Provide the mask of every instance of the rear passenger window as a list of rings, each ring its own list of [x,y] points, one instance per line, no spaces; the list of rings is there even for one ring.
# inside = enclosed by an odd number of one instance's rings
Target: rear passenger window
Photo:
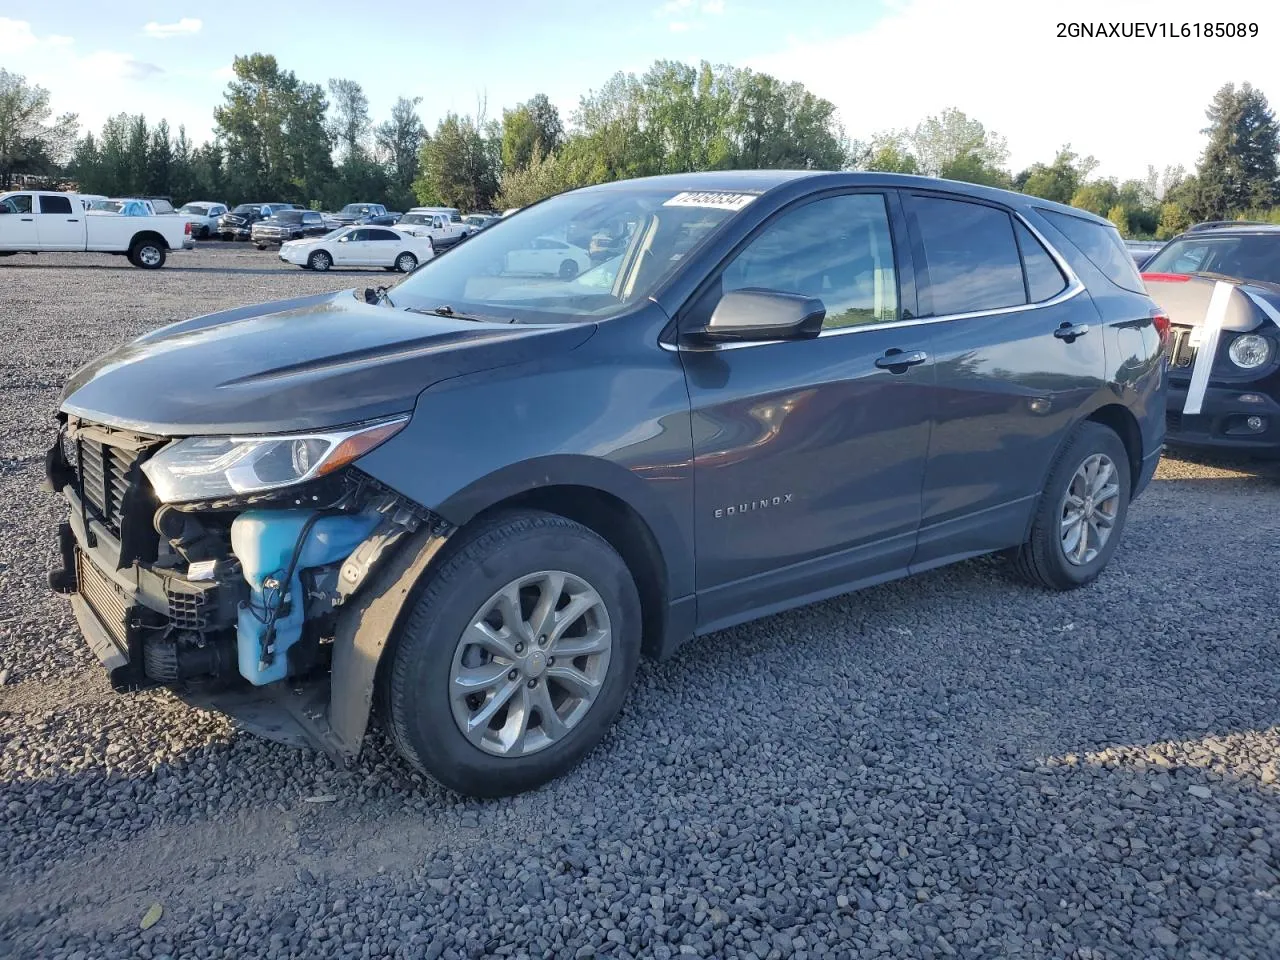
[[[72,206],[69,198],[62,196],[40,195],[39,200],[41,214],[72,214]]]
[[[1065,289],[1067,282],[1059,267],[1045,248],[1024,224],[1015,219],[1015,232],[1025,271],[1028,299],[1029,303],[1039,303],[1052,298]]]
[[[924,246],[933,316],[980,312],[1025,304],[1027,300],[1021,263],[1010,216],[1005,211],[977,203],[933,197],[912,196],[911,207]]]
[[[1145,287],[1140,275],[1115,226],[1037,207],[1038,212],[1067,237],[1084,255],[1116,285],[1131,292],[1146,293]]]
[[[816,200],[780,214],[735,258],[722,275],[723,292],[754,287],[818,298],[826,307],[824,330],[899,319],[896,270],[885,198],[882,194],[848,194]]]

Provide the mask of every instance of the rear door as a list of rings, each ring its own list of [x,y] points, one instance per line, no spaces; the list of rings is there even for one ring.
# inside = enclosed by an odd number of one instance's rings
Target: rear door
[[[38,194],[36,198],[37,204],[37,234],[42,248],[52,250],[83,250],[85,246],[85,233],[83,221],[83,211],[75,209],[71,198],[63,195]]]
[[[906,567],[913,552],[920,515],[920,496],[934,396],[934,370],[928,354],[928,327],[911,322],[903,304],[915,305],[901,212],[893,191],[847,191],[804,201],[780,211],[725,263],[679,317],[682,327],[702,326],[726,291],[759,288],[821,298],[827,312],[818,339],[681,348],[691,402],[694,449],[696,568],[700,628],[713,630],[762,611],[829,594]]]
[[[0,202],[0,250],[36,250],[39,246],[34,198],[33,194],[27,193],[10,195]]]
[[[401,238],[396,232],[386,228],[372,228],[367,231],[368,239],[366,243],[367,251],[367,264],[375,266],[392,266],[401,250]]]
[[[1106,372],[1104,336],[1094,304],[1066,263],[1027,223],[1004,207],[954,195],[912,191],[904,193],[918,272],[921,315],[928,317],[936,366],[938,399],[923,486],[922,521],[913,570],[1020,542],[1060,440],[1091,397],[1104,387]]]

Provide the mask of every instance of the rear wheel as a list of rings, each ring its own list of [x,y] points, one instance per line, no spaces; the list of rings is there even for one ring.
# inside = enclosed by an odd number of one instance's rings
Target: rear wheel
[[[328,253],[322,250],[319,250],[312,253],[307,260],[307,265],[310,269],[321,272],[326,271],[332,266],[332,258]]]
[[[417,265],[417,259],[415,255],[409,252],[405,252],[399,255],[395,263],[395,269],[402,273],[407,273],[412,271]]]
[[[1054,463],[1034,517],[1029,539],[1013,553],[1014,568],[1028,581],[1053,590],[1064,591],[1083,586],[1097,578],[1117,548],[1127,515],[1131,486],[1128,452],[1115,432],[1098,423],[1086,422],[1079,425]]]
[[[563,517],[537,512],[501,515],[471,533],[428,578],[391,652],[383,684],[383,707],[394,743],[411,766],[449,788],[471,796],[504,796],[537,787],[572,768],[601,740],[619,712],[637,667],[640,643],[640,602],[630,572],[618,554],[594,532]]]
[[[164,245],[157,241],[150,239],[142,239],[134,242],[129,251],[128,256],[132,264],[143,269],[158,269],[164,265],[166,258],[166,251]]]
[[[561,279],[570,280],[577,276],[579,271],[577,263],[570,259],[566,259],[561,264],[559,268],[558,274]]]

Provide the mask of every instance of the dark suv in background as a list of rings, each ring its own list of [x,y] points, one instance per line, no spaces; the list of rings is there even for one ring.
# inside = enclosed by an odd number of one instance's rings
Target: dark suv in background
[[[65,388],[47,474],[70,508],[59,533],[63,568],[51,575],[119,691],[161,683],[277,738],[309,741],[342,758],[358,753],[373,703],[409,764],[460,792],[491,796],[530,788],[568,769],[599,741],[618,714],[642,653],[665,658],[692,636],[980,554],[1004,551],[1028,581],[1058,591],[1094,580],[1115,552],[1130,504],[1154,474],[1165,428],[1161,317],[1113,226],[1090,214],[1025,196],[951,182],[895,175],[759,171],[705,173],[616,182],[563,194],[524,209],[388,289],[330,293],[200,317],[154,331],[77,371]],[[610,257],[569,278],[507,268],[539,240],[619,235],[617,224],[632,225]]]
[[[219,218],[217,228],[217,235],[224,240],[249,240],[253,224],[268,218],[280,211],[294,208],[294,204],[282,203],[244,203],[238,205]]]
[[[250,230],[250,239],[261,251],[271,245],[280,245],[286,241],[327,234],[330,230],[322,214],[314,211],[292,208],[277,211],[267,218],[254,222]]]

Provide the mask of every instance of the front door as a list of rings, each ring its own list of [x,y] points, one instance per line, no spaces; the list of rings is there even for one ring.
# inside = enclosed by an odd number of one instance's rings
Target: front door
[[[998,206],[942,194],[903,191],[915,249],[921,313],[929,318],[937,372],[938,405],[923,488],[922,524],[913,569],[921,569],[964,556],[1020,543],[1058,446],[1080,411],[1105,384],[1105,359],[1098,313],[1082,287],[1021,218]]]
[[[39,246],[33,195],[28,193],[13,194],[0,202],[0,250],[37,250]]]
[[[335,264],[346,266],[362,265],[366,262],[367,254],[366,250],[368,232],[368,228],[357,228],[347,234],[332,246]]]
[[[808,201],[781,211],[725,264],[716,282],[680,316],[686,329],[704,324],[725,290],[760,288],[819,297],[827,310],[823,330],[818,339],[681,349],[691,401],[694,437],[696,568],[700,630],[716,629],[768,610],[834,593],[907,567],[920,521],[920,497],[934,396],[934,374],[925,327],[904,323],[903,296],[913,303],[913,288],[900,266],[907,249],[897,197],[891,192],[847,192]]]
[[[85,246],[85,230],[82,210],[74,209],[70,198],[58,195],[40,194],[36,197],[38,206],[37,223],[37,234],[42,248],[50,250],[83,250]]]

